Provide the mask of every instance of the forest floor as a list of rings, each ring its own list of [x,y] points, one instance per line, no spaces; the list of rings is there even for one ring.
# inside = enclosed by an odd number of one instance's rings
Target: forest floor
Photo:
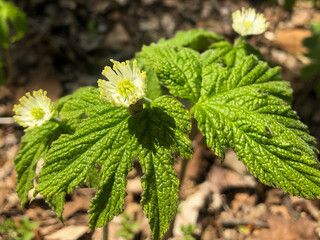
[[[71,93],[81,86],[95,85],[105,64],[110,64],[109,59],[123,60],[130,59],[140,50],[143,44],[147,45],[160,39],[174,36],[175,31],[202,28],[224,35],[231,41],[237,36],[232,29],[231,12],[243,7],[253,7],[264,14],[270,23],[269,30],[262,35],[250,37],[248,41],[259,49],[267,60],[273,65],[281,66],[283,78],[291,83],[294,90],[293,108],[297,111],[303,122],[308,125],[311,133],[320,141],[320,98],[315,94],[313,82],[301,80],[300,73],[301,67],[308,63],[302,41],[311,34],[307,23],[320,21],[320,10],[315,9],[310,2],[298,1],[294,8],[290,11],[266,1],[228,0],[112,0],[108,1],[92,0],[60,0],[54,1],[40,0],[14,1],[28,16],[29,27],[25,37],[10,48],[14,72],[12,85],[0,86],[0,226],[7,218],[17,222],[25,215],[31,222],[38,222],[38,227],[33,230],[36,240],[59,240],[102,239],[102,229],[89,232],[88,221],[89,203],[96,190],[86,188],[78,189],[66,199],[63,225],[40,196],[23,208],[15,192],[16,182],[16,175],[13,164],[14,157],[18,151],[23,129],[12,122],[12,109],[20,97],[27,92],[43,88],[52,100]],[[188,164],[184,180],[181,186],[179,210],[168,236],[172,239],[186,239],[186,234],[181,231],[189,225],[194,239],[212,240],[219,239],[232,240],[236,239],[259,240],[311,240],[320,239],[320,200],[305,200],[285,194],[281,189],[271,188],[262,184],[248,172],[245,166],[237,158],[232,150],[228,150],[225,161],[221,163],[220,159],[204,146],[199,133],[193,142],[194,155]],[[152,239],[147,220],[139,204],[142,190],[140,180],[142,173],[138,163],[128,177],[126,204],[125,211],[131,218],[130,222],[138,221],[138,227],[133,231],[135,239]],[[117,232],[123,229],[123,216],[117,216],[108,224],[110,240],[119,239]],[[179,159],[175,167],[178,175],[181,163]],[[7,239],[4,234],[0,239]]]

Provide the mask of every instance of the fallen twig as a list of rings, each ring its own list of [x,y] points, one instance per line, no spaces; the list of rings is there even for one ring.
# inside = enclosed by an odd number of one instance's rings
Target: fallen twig
[[[13,117],[0,117],[0,124],[13,124],[15,122]]]
[[[221,225],[226,228],[233,228],[239,226],[244,226],[251,225],[262,228],[269,228],[269,226],[267,222],[262,221],[258,220],[250,221],[246,219],[225,219],[227,218],[223,219],[222,217],[221,221]]]

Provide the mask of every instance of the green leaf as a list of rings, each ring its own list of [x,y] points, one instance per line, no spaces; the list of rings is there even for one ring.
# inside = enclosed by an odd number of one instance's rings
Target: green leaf
[[[243,60],[243,56],[244,57],[251,55],[254,55],[260,60],[264,61],[264,59],[260,52],[260,51],[244,41],[244,40],[240,38],[235,41],[235,42],[234,46],[230,44],[230,43],[226,41],[222,41],[211,45],[209,50],[208,50],[202,54],[204,59],[206,59],[206,64],[219,63],[229,67],[233,67],[239,63],[241,64]]]
[[[172,166],[173,160],[170,154],[176,152],[186,157],[190,156],[191,152],[190,145],[190,141],[187,135],[190,130],[190,118],[188,113],[181,103],[170,97],[164,96],[153,101],[150,107],[123,122],[123,129],[115,131],[124,139],[117,147],[112,146],[112,150],[103,163],[101,172],[99,189],[95,199],[91,202],[90,217],[90,224],[91,228],[103,226],[115,216],[122,213],[125,194],[126,176],[131,169],[132,165],[132,157],[135,156],[139,158],[145,174],[145,179],[150,179],[147,181],[143,180],[143,185],[145,193],[142,197],[142,206],[149,220],[153,233],[154,239],[160,239],[162,235],[166,232],[176,210],[176,203],[178,199],[178,182]],[[161,199],[165,199],[164,204],[160,203]]]
[[[17,192],[23,206],[27,200],[28,196],[28,192],[34,187],[33,182],[35,176],[35,172],[36,166],[41,157],[44,158],[52,142],[57,139],[61,134],[66,133],[74,133],[75,125],[74,121],[62,121],[60,125],[52,122],[48,122],[41,126],[31,131],[27,131],[25,135],[22,139],[20,150],[17,155],[15,159],[15,165],[18,176],[17,177]],[[64,193],[62,196],[52,197],[51,198],[47,197],[46,200],[53,209],[58,213],[58,217],[61,218],[63,209],[64,201]],[[55,117],[58,117],[60,109],[62,108],[65,103],[73,95],[69,95],[60,99],[54,103],[55,113]]]
[[[177,210],[179,184],[173,168],[173,159],[171,153],[178,150],[182,156],[188,157],[191,153],[190,146],[190,141],[187,135],[191,127],[189,115],[184,107],[178,101],[171,97],[163,96],[153,101],[149,108],[138,114],[129,120],[130,131],[136,136],[138,144],[135,154],[139,159],[145,174],[142,180],[143,191],[141,204],[149,220],[154,239],[160,239],[167,230]]]
[[[151,105],[151,109],[148,115],[149,121],[148,126],[150,127],[149,132],[152,132],[157,138],[160,146],[165,146],[169,142],[171,143],[170,147],[172,152],[177,151],[176,154],[183,157],[187,158],[191,157],[192,152],[190,138],[189,140],[188,135],[191,130],[190,115],[183,105],[174,98],[167,96],[162,96],[154,101]]]
[[[202,65],[202,77],[201,96],[199,101],[213,96],[219,93],[225,97],[229,95],[238,95],[240,94],[244,96],[246,94],[251,95],[256,93],[251,90],[259,91],[262,94],[267,94],[276,98],[283,104],[291,102],[291,97],[292,91],[289,86],[289,83],[283,81],[279,73],[280,69],[278,68],[269,68],[266,62],[257,63],[258,61],[253,57],[243,57],[243,62],[233,68],[223,67],[219,64],[211,64],[212,54],[203,54],[201,59]],[[237,91],[240,88],[242,92]],[[250,87],[242,88],[249,85]]]
[[[101,115],[86,120],[78,127],[75,134],[71,135],[63,135],[56,141],[52,145],[39,177],[39,185],[37,186],[37,190],[44,195],[50,196],[65,192],[70,192],[86,179],[88,171],[100,161],[104,160],[109,151],[108,147],[111,147],[112,143],[119,138],[118,132],[122,129],[124,120],[128,118],[129,114],[127,110],[123,108],[118,108],[112,107],[105,101],[107,104],[100,106],[100,110],[104,107],[104,111],[101,111]]]
[[[153,235],[153,239],[161,239],[164,233],[168,230],[171,221],[172,221],[177,210],[178,200],[179,182],[173,168],[173,160],[168,153],[167,153],[160,148],[155,151],[147,151],[142,147],[139,157],[142,167],[145,174],[142,180],[142,186],[144,191],[142,195],[142,202],[141,200],[142,207],[148,219]]]
[[[126,177],[132,166],[134,157],[138,157],[142,164],[146,178],[155,182],[144,182],[143,206],[149,219],[155,239],[159,239],[167,229],[175,212],[178,199],[178,182],[173,169],[173,159],[172,152],[187,157],[192,153],[188,136],[191,126],[188,112],[179,101],[171,97],[165,96],[156,99],[146,108],[132,117],[127,109],[120,107],[113,107],[106,101],[92,101],[99,98],[99,92],[94,89],[81,94],[78,99],[68,100],[64,105],[62,111],[67,114],[70,109],[75,109],[78,105],[79,111],[78,116],[85,116],[74,135],[63,135],[53,143],[42,169],[37,190],[47,197],[54,197],[72,190],[87,179],[98,163],[102,166],[100,173],[98,191],[91,203],[89,221],[92,229],[104,225],[114,217],[122,212],[125,197]],[[99,114],[94,113],[93,108],[98,109]],[[165,207],[160,201],[165,200]],[[150,211],[152,206],[155,211]]]
[[[132,158],[132,153],[134,150],[135,145],[131,142],[127,142],[118,148],[112,148],[114,149],[109,155],[103,163],[101,171],[101,179],[99,187],[95,199],[92,200],[90,204],[90,215],[89,220],[91,228],[99,227],[100,226],[104,226],[107,222],[111,221],[113,217],[122,213],[124,205],[126,182],[127,182],[126,177],[128,173],[132,168],[133,163]]]
[[[71,98],[66,100],[65,104],[64,104],[60,113],[61,117],[65,119],[83,118],[86,113],[88,116],[97,115],[103,112],[107,109],[111,107],[110,103],[99,98],[99,92],[97,88],[91,87],[79,88],[75,93],[70,96]]]
[[[99,183],[100,179],[99,178],[100,171],[100,167],[98,164],[97,166],[90,169],[88,173],[88,175],[85,181],[85,184],[90,188],[96,188],[97,190]]]
[[[153,100],[163,95],[162,92],[161,87],[159,83],[159,81],[154,71],[145,63],[144,58],[140,55],[142,54],[136,54],[135,58],[137,61],[138,65],[140,69],[146,72],[146,77],[147,93],[146,97],[152,100]]]
[[[200,95],[201,80],[201,76],[200,55],[195,51],[191,49],[185,48],[178,50],[166,45],[163,46],[155,45],[154,44],[148,47],[143,47],[143,51],[141,55],[145,58],[148,64],[152,67],[156,74],[161,84],[165,85],[174,96],[179,96],[180,98],[188,100],[194,103],[197,101]]]
[[[27,28],[27,20],[25,14],[21,11],[13,4],[9,2],[1,0],[0,3],[0,45],[5,48],[8,48],[10,44],[22,38]],[[9,28],[12,27],[13,29]]]
[[[63,222],[63,218],[62,216],[64,208],[65,200],[65,193],[60,193],[60,194],[53,196],[49,197],[45,196],[44,197],[45,200],[54,212],[57,213],[57,218],[58,216],[59,220]]]
[[[207,49],[213,42],[217,42],[225,40],[226,39],[222,36],[217,34],[203,29],[194,29],[187,31],[183,31],[177,32],[177,33],[174,38],[167,40],[163,39],[159,40],[158,44],[166,44],[175,47],[182,48],[180,47],[185,47],[193,49],[201,52]]]
[[[184,47],[193,49],[199,51],[203,51],[207,49],[213,42],[217,42],[225,40],[224,37],[209,31],[202,29],[193,29],[195,30],[183,31],[178,32],[174,38],[167,40],[162,38],[158,43],[158,45],[165,45],[169,47],[173,47],[180,48]],[[147,76],[146,80],[147,88],[147,97],[153,100],[160,96],[168,93],[166,89],[161,85],[157,76],[155,72],[152,68],[144,58],[143,54],[139,53],[134,57],[138,62],[139,68],[145,71]]]
[[[259,51],[239,38],[233,46],[225,41],[221,41],[214,44],[209,48],[211,48],[200,55],[196,52],[187,48],[182,48],[178,50],[172,47],[168,44],[160,45],[153,44],[148,47],[143,47],[143,50],[139,57],[144,64],[144,67],[153,69],[152,73],[156,74],[157,81],[167,87],[171,94],[180,98],[188,100],[192,103],[196,103],[200,97],[201,83],[205,74],[201,73],[201,69],[209,68],[211,70],[212,66],[218,64],[223,66],[232,67],[242,63],[244,57],[250,55],[254,55],[263,61],[263,58]],[[157,86],[158,83],[153,83]]]
[[[214,152],[223,158],[227,148],[232,148],[236,153],[239,159],[245,163],[250,171],[264,183],[282,188],[287,192],[301,197],[308,198],[320,197],[320,174],[318,167],[316,144],[315,139],[308,134],[307,127],[299,121],[298,116],[289,106],[291,90],[286,82],[282,81],[277,69],[268,68],[267,63],[260,62],[253,57],[245,57],[242,64],[240,63],[232,69],[222,67],[218,65],[212,66],[212,73],[208,67],[203,72],[209,79],[202,81],[202,88],[200,101],[194,107],[195,114],[200,130],[204,134],[207,145],[212,148]]]
[[[122,212],[124,202],[126,181],[126,176],[132,167],[132,159],[131,155],[134,149],[130,147],[128,140],[130,138],[127,121],[130,116],[128,110],[124,108],[112,107],[109,102],[105,101],[99,99],[99,92],[95,89],[87,89],[80,94],[67,102],[64,106],[61,113],[62,116],[72,116],[72,112],[76,112],[77,116],[87,115],[87,119],[78,127],[75,135],[63,135],[54,143],[49,153],[40,176],[39,184],[36,189],[43,194],[50,197],[65,192],[70,192],[76,187],[84,181],[89,178],[98,163],[102,165],[101,173],[98,191],[96,198],[91,202],[90,217],[90,226],[93,228],[104,225],[114,217]],[[99,110],[99,114],[95,113]]]
[[[23,206],[28,199],[28,194],[29,190],[33,188],[33,182],[35,175],[35,171],[37,163],[41,157],[45,157],[47,151],[51,143],[60,135],[62,130],[57,123],[48,122],[43,125],[31,131],[26,132],[22,139],[20,150],[17,155],[14,161],[15,167],[17,174],[17,180],[18,184],[16,190],[19,197],[21,200]]]

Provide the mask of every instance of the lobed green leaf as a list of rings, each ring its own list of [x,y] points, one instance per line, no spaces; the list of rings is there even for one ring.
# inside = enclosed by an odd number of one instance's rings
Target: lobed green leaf
[[[71,119],[78,118],[82,119],[86,115],[88,116],[101,114],[103,112],[108,108],[112,108],[110,103],[99,98],[99,92],[97,88],[91,87],[84,87],[86,88],[81,88],[77,90],[74,94],[70,95],[70,97],[63,106],[60,112],[60,116],[64,119]]]
[[[91,228],[103,226],[115,216],[123,212],[127,174],[131,170],[133,157],[138,157],[142,165],[146,178],[156,181],[152,183],[143,183],[145,192],[142,203],[150,222],[155,239],[160,239],[168,227],[176,210],[178,198],[178,182],[173,169],[173,159],[171,155],[173,152],[186,157],[191,155],[190,141],[187,136],[190,129],[190,116],[182,104],[174,98],[166,96],[160,97],[153,101],[150,106],[134,116],[130,116],[129,111],[121,107],[113,107],[106,101],[99,100],[99,92],[95,89],[87,89],[67,100],[62,107],[61,115],[67,118],[76,115],[79,119],[83,118],[74,135],[62,135],[52,144],[41,172],[37,190],[48,198],[60,196],[71,191],[89,178],[98,163],[101,167],[97,196],[91,201],[89,221]],[[55,208],[60,209],[59,201]],[[159,203],[165,199],[165,205]]]
[[[171,155],[172,151],[179,151],[179,154],[186,157],[190,156],[190,141],[187,135],[191,127],[189,115],[184,107],[178,101],[171,97],[163,96],[153,101],[149,108],[138,114],[129,120],[130,129],[132,133],[137,139],[138,146],[135,155],[139,158],[143,171],[145,174],[142,180],[143,191],[141,204],[149,220],[154,239],[160,239],[167,230],[173,218],[177,208],[178,198],[179,183],[173,168],[173,159]]]
[[[259,59],[263,61],[264,59],[259,50],[250,45],[240,38],[235,41],[234,45],[232,45],[226,41],[222,41],[212,44],[207,51],[202,54],[205,60],[204,64],[209,65],[215,63],[220,63],[228,67],[232,67],[238,64],[243,62],[243,57],[253,55]]]
[[[204,135],[207,145],[212,148],[214,152],[223,158],[227,148],[232,148],[236,153],[239,159],[245,163],[250,171],[264,183],[282,188],[289,193],[306,198],[320,197],[320,174],[318,167],[316,144],[315,139],[308,134],[307,127],[299,121],[298,115],[289,107],[291,90],[286,82],[282,81],[277,69],[269,68],[266,63],[260,62],[252,57],[245,57],[243,63],[238,64],[232,69],[222,67],[218,65],[212,67],[212,71],[207,67],[204,73],[208,80],[204,76],[200,100],[194,107],[195,117],[198,121],[199,127]]]
[[[97,163],[103,160],[110,150],[109,147],[112,147],[113,142],[120,138],[117,133],[123,128],[123,123],[129,114],[126,110],[127,109],[110,107],[107,103],[103,112],[95,118],[86,119],[77,129],[75,134],[71,135],[63,135],[56,141],[52,145],[49,152],[40,175],[39,184],[36,189],[44,195],[50,196],[64,192],[70,192],[86,179],[88,171]]]
[[[46,201],[53,211],[56,213],[59,220],[63,222],[63,217],[62,217],[65,201],[65,193],[61,193],[59,194],[54,196],[48,197],[49,196],[44,196],[45,201]]]
[[[183,99],[189,100],[191,102],[195,103],[198,99],[200,95],[201,79],[201,74],[200,55],[195,51],[191,49],[185,48],[178,50],[166,45],[163,46],[159,45],[152,45],[148,47],[143,47],[143,51],[141,55],[145,58],[148,64],[152,67],[155,72],[160,83],[164,85],[169,89],[170,93]]]
[[[185,47],[193,49],[197,51],[201,52],[207,49],[213,42],[217,42],[225,40],[226,39],[222,36],[210,31],[208,31],[204,29],[191,29],[193,30],[185,31],[181,31],[177,32],[175,36],[171,39],[168,40],[164,39],[160,39],[158,43],[158,44],[167,45],[180,48]]]
[[[159,83],[159,81],[155,73],[151,67],[147,64],[145,62],[144,58],[143,58],[140,53],[136,54],[135,58],[140,69],[146,72],[146,79],[147,93],[146,97],[152,100],[153,100],[163,95],[163,92]]]
[[[125,196],[126,196],[125,189],[126,191],[126,177],[128,173],[132,168],[133,163],[132,158],[132,153],[135,149],[134,150],[135,145],[130,142],[127,142],[122,146],[117,149],[113,148],[112,152],[108,156],[102,164],[101,174],[101,178],[96,196],[90,203],[90,215],[89,220],[91,228],[95,228],[100,226],[104,226],[107,222],[111,221],[114,216],[118,215],[123,212]]]
[[[140,148],[139,159],[145,175],[142,179],[142,185],[144,192],[143,192],[141,201],[142,207],[149,221],[153,236],[153,239],[161,239],[164,233],[169,229],[170,223],[172,221],[177,210],[178,200],[179,182],[173,168],[173,160],[167,152],[160,148],[155,151],[148,151],[144,148]]]
[[[35,175],[36,166],[41,157],[45,157],[47,151],[51,143],[60,135],[62,130],[57,123],[48,122],[43,125],[31,131],[26,132],[22,139],[20,150],[15,158],[14,162],[17,175],[17,180],[18,184],[16,188],[17,193],[23,205],[25,204],[28,199],[28,192],[34,187],[33,183]]]

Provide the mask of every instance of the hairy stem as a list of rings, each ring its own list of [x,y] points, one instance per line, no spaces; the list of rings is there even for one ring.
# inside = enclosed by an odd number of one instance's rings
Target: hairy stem
[[[60,119],[54,117],[52,118],[48,121],[55,123],[59,124],[59,125],[65,134],[66,133],[72,133],[73,131],[70,127],[61,121]]]
[[[152,103],[152,100],[146,97],[143,97],[143,100],[148,101],[146,102]]]
[[[239,36],[234,42],[234,47],[237,48],[242,42],[246,42],[245,41],[246,36]]]
[[[184,158],[182,159],[182,163],[179,179],[180,183],[180,187],[182,184],[184,179],[187,166],[188,163],[190,159],[188,158]]]
[[[108,240],[108,222],[107,224],[103,226],[102,231],[103,231],[102,238],[104,240]]]

